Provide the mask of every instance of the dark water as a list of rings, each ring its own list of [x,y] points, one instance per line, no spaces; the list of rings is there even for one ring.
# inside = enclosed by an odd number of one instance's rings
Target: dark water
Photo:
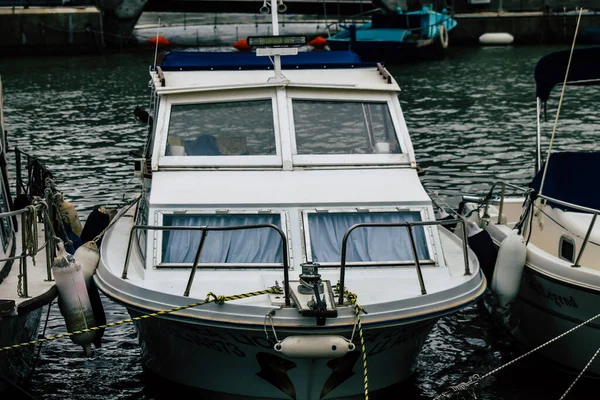
[[[10,143],[44,159],[57,176],[57,183],[84,219],[94,206],[130,196],[136,188],[129,152],[142,149],[145,129],[131,117],[134,105],[148,106],[148,67],[152,62],[153,54],[135,52],[80,57],[0,58],[0,71],[4,85],[5,111]],[[422,179],[426,187],[437,192],[452,205],[457,205],[461,194],[482,194],[490,183],[502,178],[524,186],[533,172],[535,135],[535,95],[533,69],[539,57],[559,47],[510,47],[506,48],[453,48],[446,60],[390,68],[402,88],[400,98],[419,164],[427,173]],[[177,395],[174,388],[157,385],[142,369],[136,333],[132,324],[106,330],[103,347],[90,359],[82,358],[80,348],[67,339],[44,344],[26,389],[39,399],[139,399],[188,398]],[[430,399],[476,374],[483,375],[527,352],[492,324],[484,312],[474,306],[438,322],[427,342],[412,378],[387,394],[390,399]],[[545,361],[530,357],[503,369],[477,386],[474,393],[479,399],[559,399],[575,378],[550,369]],[[568,88],[555,143],[557,149],[598,149],[600,90],[585,88]],[[596,382],[579,382],[566,398],[598,398]],[[54,335],[67,330],[55,304],[50,311],[45,335]],[[126,310],[103,298],[109,323],[128,318]],[[550,133],[558,100],[558,89],[550,102],[547,129]],[[454,398],[473,398],[470,394]]]

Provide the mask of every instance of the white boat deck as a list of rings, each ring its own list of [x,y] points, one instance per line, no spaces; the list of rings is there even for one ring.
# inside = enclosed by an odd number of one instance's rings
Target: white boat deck
[[[358,295],[362,306],[386,309],[385,304],[399,301],[421,303],[422,295],[416,267],[412,265],[400,267],[346,267],[345,287]],[[268,289],[276,285],[283,286],[283,267],[271,269],[227,269],[201,268],[197,269],[189,297],[191,303],[206,297],[209,292],[219,295],[229,296]],[[465,275],[465,267],[461,241],[445,229],[439,229],[446,266],[421,265],[424,284],[428,295],[447,293],[468,282],[473,279],[473,275]],[[131,259],[127,273],[127,283],[141,289],[173,296],[183,296],[190,276],[191,268],[155,268],[150,274],[143,268],[137,245],[132,246]],[[131,209],[116,224],[114,229],[104,239],[103,248],[111,248],[111,252],[102,251],[102,262],[110,271],[112,275],[120,277],[123,273],[124,261],[135,210]],[[323,280],[329,280],[333,287],[340,280],[340,267],[321,267],[319,271]],[[239,305],[243,304],[266,307],[272,306],[272,299],[266,296],[257,296],[234,301]],[[469,266],[471,271],[479,273],[478,262],[475,255],[469,249]],[[289,271],[290,281],[298,281],[301,270],[292,266]],[[464,293],[457,290],[457,298]]]
[[[35,258],[36,264],[34,265],[30,257],[27,258],[27,281],[28,297],[20,297],[18,291],[20,269],[19,266],[20,261],[17,259],[13,261],[13,264],[10,272],[0,285],[0,300],[11,300],[15,301],[15,313],[18,307],[38,297],[46,295],[53,289],[55,285],[54,281],[47,281],[47,267],[45,248],[37,253]],[[45,244],[43,224],[38,224],[38,242],[39,248]],[[17,242],[15,256],[20,255],[22,250],[21,241],[21,232],[16,232]]]

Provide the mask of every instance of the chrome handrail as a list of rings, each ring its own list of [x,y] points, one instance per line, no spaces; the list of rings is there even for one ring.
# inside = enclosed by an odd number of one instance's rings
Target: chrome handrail
[[[557,199],[546,195],[536,193],[535,195],[536,199],[542,199],[562,206],[593,215],[582,244],[581,248],[573,265],[573,267],[580,267],[579,263],[586,247],[594,227],[597,217],[600,213],[600,210],[575,204]],[[494,190],[496,186],[501,185],[501,193],[497,223],[500,224],[504,205],[506,187],[508,187],[522,191],[524,196],[527,196],[534,190],[529,188],[525,188],[512,184],[501,181],[499,181],[492,184],[492,187],[485,198],[479,198],[479,201],[485,201],[484,216],[486,216],[490,201]]]
[[[399,223],[360,223],[352,225],[345,233],[343,238],[341,251],[340,286],[340,293],[338,303],[341,307],[344,303],[344,292],[347,244],[350,233],[355,229],[367,227],[371,228],[392,227],[406,227],[409,237],[413,256],[413,260],[415,264],[422,295],[427,294],[423,278],[413,234],[412,229],[413,226],[449,225],[454,224],[461,223],[463,228],[463,253],[465,265],[465,275],[471,275],[468,258],[468,253],[466,233],[466,223],[464,219],[453,219],[451,220],[429,221],[401,222]]]
[[[28,251],[26,243],[26,214],[30,212],[29,207],[17,210],[0,213],[0,222],[5,218],[10,218],[20,216],[21,226],[21,254],[16,256],[13,255],[9,257],[0,259],[0,263],[18,260],[22,263],[22,269],[21,274],[23,281],[23,286],[22,297],[28,297],[28,276],[27,257],[33,257],[33,254],[28,254]],[[45,240],[45,244],[36,251],[40,251],[45,245],[46,249],[46,257],[48,261],[48,253],[52,247],[48,246],[51,236],[49,230],[45,229],[44,234]],[[38,211],[43,210],[45,211],[45,204],[37,204],[34,205],[36,216]],[[48,216],[47,212],[44,212],[42,217],[43,219],[45,228],[49,222],[47,220]],[[51,264],[47,264],[48,281],[52,280],[51,273]],[[15,254],[12,250],[11,254]]]
[[[282,262],[284,270],[284,293],[286,306],[291,306],[289,291],[289,265],[287,248],[288,243],[284,233],[279,227],[273,224],[256,224],[252,225],[218,226],[161,226],[135,225],[131,228],[128,244],[125,261],[121,278],[126,280],[131,253],[131,247],[135,230],[146,229],[144,230],[174,231],[181,230],[202,231],[202,237],[197,249],[194,261],[186,287],[183,296],[188,297],[191,289],[199,261],[202,249],[204,245],[205,239],[209,231],[223,231],[253,229],[269,228],[277,231],[282,241]]]

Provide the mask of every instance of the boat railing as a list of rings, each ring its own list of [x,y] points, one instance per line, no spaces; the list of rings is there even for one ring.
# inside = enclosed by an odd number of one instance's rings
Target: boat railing
[[[34,196],[43,197],[46,186],[46,178],[52,178],[52,174],[38,158],[30,155],[17,147],[15,147],[16,187],[16,195],[17,197],[23,194],[27,194],[29,201]],[[23,165],[25,165],[27,172],[27,181],[24,180],[23,175]]]
[[[277,226],[273,224],[253,224],[251,225],[215,226],[162,226],[134,225],[131,230],[122,275],[122,279],[127,279],[128,270],[131,254],[131,249],[135,231],[140,230],[171,231],[201,231],[202,235],[198,246],[185,290],[183,296],[188,297],[190,293],[197,269],[201,254],[208,232],[213,231],[229,231],[238,230],[261,229],[267,228],[276,230],[282,240],[282,260],[284,276],[284,283],[285,305],[290,307],[289,280],[289,275],[288,244],[287,239],[283,231]]]
[[[425,226],[462,224],[463,230],[462,245],[465,268],[465,275],[471,275],[468,258],[468,252],[465,219],[446,219],[448,220],[430,221],[398,222],[399,223],[359,223],[351,226],[345,233],[342,241],[341,258],[340,279],[339,279],[341,291],[339,298],[339,305],[344,305],[344,299],[343,290],[345,282],[345,277],[347,246],[347,242],[350,235],[355,229],[362,228],[378,228],[401,227],[405,227],[409,237],[413,258],[416,268],[422,295],[427,294],[418,255],[413,231],[413,227],[417,226]]]
[[[49,215],[46,203],[39,203],[30,207],[12,211],[0,213],[0,223],[3,226],[11,226],[11,221],[16,224],[16,217],[20,217],[21,251],[19,255],[15,255],[16,249],[16,243],[13,242],[13,247],[10,252],[10,256],[2,259],[0,259],[0,263],[13,262],[18,259],[20,263],[19,286],[17,290],[19,296],[25,298],[29,297],[28,288],[28,257],[34,258],[38,252],[45,248],[46,258],[47,280],[52,281],[51,267],[54,256],[54,238],[51,232],[50,225]],[[43,244],[37,248],[32,248],[31,245],[37,243],[37,237],[31,237],[36,234],[36,230],[30,230],[30,224],[37,224],[38,215],[40,214],[44,225],[44,236],[45,240]]]
[[[585,213],[592,214],[592,218],[587,230],[580,249],[575,261],[572,267],[580,267],[579,263],[584,252],[595,225],[596,220],[600,212],[600,210],[571,203],[538,193],[530,188],[525,188],[512,184],[500,181],[493,184],[488,194],[484,199],[479,198],[479,202],[483,204],[484,210],[483,216],[489,218],[488,209],[493,197],[494,190],[499,186],[501,191],[499,201],[499,205],[497,221],[498,224],[502,223],[502,216],[506,194],[506,189],[510,188],[520,192],[520,195],[531,201],[531,205],[535,207],[534,199],[544,200],[555,204]],[[469,200],[466,196],[463,199]]]

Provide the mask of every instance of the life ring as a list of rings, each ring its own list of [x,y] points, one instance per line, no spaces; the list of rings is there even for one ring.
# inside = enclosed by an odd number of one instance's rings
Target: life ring
[[[444,49],[448,48],[449,42],[448,32],[445,26],[444,25],[440,25],[439,32],[440,42],[443,49]]]

